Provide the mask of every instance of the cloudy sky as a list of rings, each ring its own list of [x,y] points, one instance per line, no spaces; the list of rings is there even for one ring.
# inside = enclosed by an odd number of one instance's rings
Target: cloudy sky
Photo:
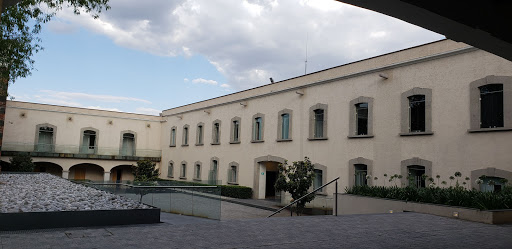
[[[75,16],[71,10],[62,10],[56,19],[46,25],[41,35],[45,49],[35,56],[37,70],[28,78],[19,80],[8,89],[15,100],[60,105],[64,105],[157,115],[162,110],[270,83],[269,78],[279,81],[304,74],[307,50],[307,73],[441,39],[443,36],[384,15],[331,0],[110,0],[111,10],[103,13],[99,19],[92,19],[87,15]]]

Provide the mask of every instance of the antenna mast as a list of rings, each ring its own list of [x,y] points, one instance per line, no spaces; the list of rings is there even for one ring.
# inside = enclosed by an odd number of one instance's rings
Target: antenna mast
[[[307,66],[308,50],[308,32],[307,34],[306,46],[305,61],[305,70],[304,75],[308,74],[307,73]]]

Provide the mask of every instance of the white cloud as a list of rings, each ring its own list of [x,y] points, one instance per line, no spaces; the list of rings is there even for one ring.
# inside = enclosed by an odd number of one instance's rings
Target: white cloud
[[[161,112],[161,110],[154,109],[152,108],[139,107],[135,109],[136,113],[146,114],[151,115],[159,115]]]
[[[97,106],[87,106],[83,108],[93,109],[100,110],[114,111],[118,112],[122,112],[122,111],[116,108],[112,108]]]
[[[230,85],[226,84],[221,84],[220,87],[225,88],[230,88]]]
[[[191,81],[194,83],[197,83],[211,85],[218,85],[218,82],[214,80],[207,80],[202,78],[198,78]]]
[[[105,102],[117,103],[124,102],[139,102],[149,104],[152,102],[146,100],[137,98],[120,96],[104,95],[99,95],[91,94],[76,92],[62,92],[50,90],[41,90],[40,92],[45,94],[47,96],[54,98],[58,100],[66,101],[80,99],[92,101]]]
[[[221,73],[225,76],[229,85],[236,90],[267,84],[269,76],[278,81],[303,74],[307,36],[308,58],[308,73],[369,57],[444,38],[442,36],[393,18],[374,12],[331,0],[247,0],[241,1],[213,0],[155,0],[143,5],[137,0],[110,0],[111,10],[104,12],[99,19],[94,20],[86,15],[75,16],[70,10],[61,11],[59,17],[66,21],[105,35],[121,46],[162,56],[185,56],[202,55]]]
[[[184,78],[184,82],[189,82],[189,79],[188,78]]]

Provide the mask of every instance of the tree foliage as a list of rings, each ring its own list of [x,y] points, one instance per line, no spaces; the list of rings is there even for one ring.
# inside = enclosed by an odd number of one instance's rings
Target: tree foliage
[[[156,163],[152,161],[148,160],[141,160],[139,161],[138,161],[136,166],[132,166],[132,170],[134,175],[134,181],[146,182],[149,181],[155,181],[157,180],[159,175],[159,171],[156,167]]]
[[[10,164],[9,166],[4,168],[5,171],[18,172],[33,172],[35,166],[30,155],[26,154],[18,154],[10,158]]]
[[[306,195],[310,189],[314,179],[315,175],[314,171],[314,167],[308,157],[305,157],[303,161],[294,162],[290,166],[286,160],[284,164],[279,164],[278,168],[279,170],[278,178],[276,181],[275,187],[277,191],[284,191],[289,192],[294,200],[296,200]],[[311,202],[315,197],[314,193],[301,200],[297,203],[297,207],[296,212],[299,216],[303,211],[306,203]]]
[[[88,13],[94,18],[98,18],[101,11],[109,9],[108,0],[23,0],[17,4],[6,8],[1,17],[0,28],[0,67],[4,67],[0,72],[1,79],[8,79],[10,83],[14,83],[17,78],[29,76],[34,65],[33,55],[44,48],[40,45],[41,39],[37,36],[41,30],[41,25],[51,20],[56,14],[60,10],[64,7],[69,7],[73,8],[75,14],[79,15],[83,12]]]

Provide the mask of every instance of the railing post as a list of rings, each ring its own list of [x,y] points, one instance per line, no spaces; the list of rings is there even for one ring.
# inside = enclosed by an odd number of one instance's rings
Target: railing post
[[[337,198],[338,200],[338,182],[336,179],[335,186],[335,216],[339,215],[338,214],[338,203]]]

